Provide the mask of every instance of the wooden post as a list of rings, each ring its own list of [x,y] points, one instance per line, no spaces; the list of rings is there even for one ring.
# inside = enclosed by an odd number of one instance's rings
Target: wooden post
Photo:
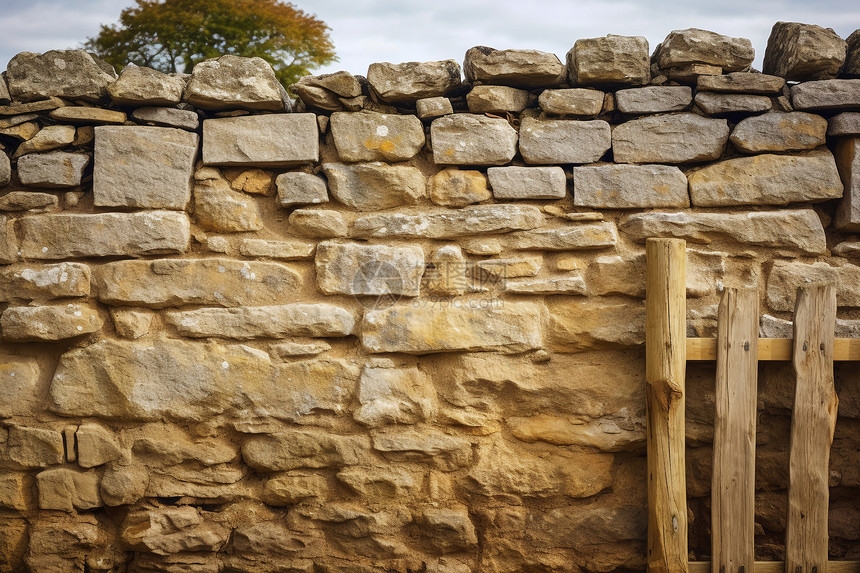
[[[686,264],[685,241],[680,239],[647,239],[646,244],[646,387],[648,497],[648,568],[651,573],[686,573],[688,568],[688,538],[685,463],[685,415],[684,402],[686,362]]]
[[[834,286],[829,285],[818,285],[798,289],[794,319],[793,365],[796,375],[796,388],[791,428],[789,478],[789,502],[786,535],[785,573],[826,573],[828,554],[829,458],[836,420],[838,401],[834,386],[833,363],[836,298]]]
[[[711,509],[712,554],[711,573],[753,573],[755,564],[754,541],[755,499],[755,449],[757,406],[758,325],[758,293],[752,290],[725,289],[718,309],[715,409],[714,457],[712,478]]]

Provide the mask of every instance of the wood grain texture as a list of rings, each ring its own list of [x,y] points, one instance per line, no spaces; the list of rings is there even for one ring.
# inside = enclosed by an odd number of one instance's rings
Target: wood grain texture
[[[712,477],[712,573],[740,573],[751,572],[755,563],[754,540],[755,500],[755,448],[757,405],[758,330],[758,293],[753,290],[725,289],[718,310],[718,325],[715,396],[714,457]]]
[[[834,385],[833,362],[836,299],[835,288],[830,285],[813,285],[798,290],[794,319],[793,364],[796,376],[796,386],[791,428],[789,470],[789,500],[786,533],[785,573],[826,573],[828,553],[829,459],[836,419],[838,402]]]
[[[860,573],[860,561],[829,561],[827,565],[827,573]],[[753,571],[749,571],[746,573],[784,573],[786,564],[782,561],[756,561]],[[689,562],[689,573],[710,573],[711,569],[711,562],[707,561]]]
[[[685,240],[677,239],[647,239],[646,244],[646,387],[648,492],[648,570],[654,573],[686,573],[688,564],[688,537],[685,462],[685,419],[684,396],[686,364],[686,266]]]
[[[792,339],[770,338],[759,338],[758,361],[788,361],[792,359]],[[715,338],[687,338],[687,361],[711,361],[716,360],[717,352],[717,342]],[[834,340],[834,352],[833,357],[834,361],[860,361],[860,339],[838,338]]]

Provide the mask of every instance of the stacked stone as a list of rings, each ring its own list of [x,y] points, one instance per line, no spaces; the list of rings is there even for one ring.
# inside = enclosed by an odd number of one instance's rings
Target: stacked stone
[[[534,50],[469,49],[462,68],[454,61],[370,65],[366,78],[344,72],[301,79],[294,106],[264,61],[227,56],[201,63],[186,77],[130,66],[119,74],[83,50],[17,55],[0,84],[0,492],[0,571],[560,571],[603,571],[644,566],[644,239],[679,236],[689,242],[689,336],[713,336],[719,292],[726,286],[758,288],[763,297],[763,333],[786,330],[797,285],[822,279],[837,284],[842,336],[859,333],[860,225],[860,42],[811,25],[776,23],[761,73],[753,72],[750,41],[695,29],[673,31],[652,55],[642,37],[578,39],[565,60]],[[765,559],[778,559],[784,523],[785,453],[778,436],[791,403],[790,368],[772,368],[763,377],[758,505]],[[857,552],[852,516],[860,512],[855,455],[860,393],[840,388],[840,419],[832,455],[831,551],[837,559]],[[706,556],[713,372],[691,366],[688,422],[693,555]]]

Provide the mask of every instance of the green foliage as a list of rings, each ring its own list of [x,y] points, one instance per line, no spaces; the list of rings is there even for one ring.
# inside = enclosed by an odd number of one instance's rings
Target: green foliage
[[[293,4],[271,0],[137,0],[137,6],[122,10],[119,25],[103,26],[96,37],[88,39],[84,47],[100,56],[119,70],[128,63],[149,67],[165,72],[189,72],[197,62],[227,54],[262,58],[272,65],[279,80],[287,86],[312,69],[337,60],[326,24],[296,8]]]

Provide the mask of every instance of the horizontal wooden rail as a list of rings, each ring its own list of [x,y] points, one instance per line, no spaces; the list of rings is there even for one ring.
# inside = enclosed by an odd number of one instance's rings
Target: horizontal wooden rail
[[[758,361],[788,361],[792,359],[792,338],[759,338],[758,343]],[[717,356],[717,342],[715,338],[686,338],[686,357],[688,361],[715,361]],[[834,361],[860,361],[860,339],[846,338],[836,338],[834,345]]]
[[[860,573],[860,561],[827,561],[827,573]],[[785,566],[783,561],[756,561],[754,571],[748,573],[785,573]],[[711,573],[711,563],[708,561],[702,561],[694,562],[689,562],[688,573]]]

